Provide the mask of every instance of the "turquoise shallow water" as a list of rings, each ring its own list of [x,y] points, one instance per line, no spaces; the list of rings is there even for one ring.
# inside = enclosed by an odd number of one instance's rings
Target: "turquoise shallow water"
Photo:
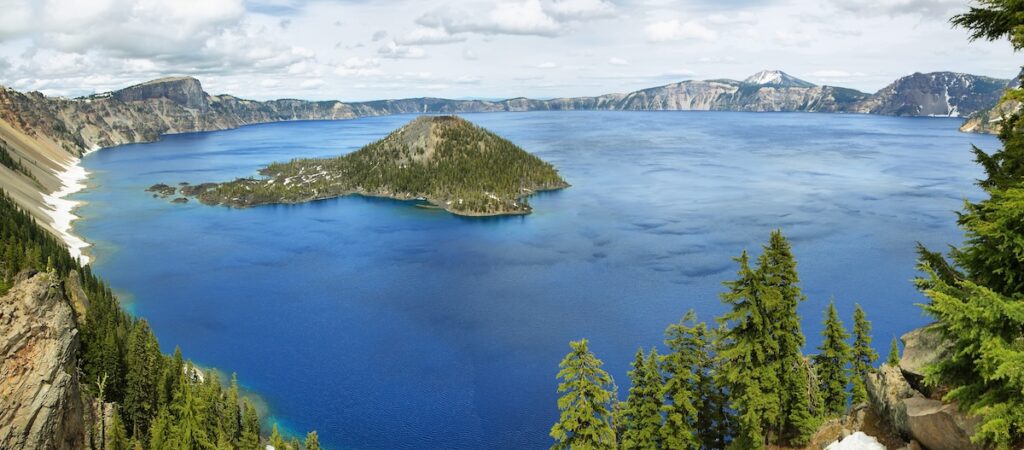
[[[731,259],[745,249],[756,252],[771,230],[782,227],[793,243],[808,300],[801,306],[810,352],[819,340],[821,313],[832,296],[849,324],[854,302],[861,302],[875,326],[876,347],[885,355],[890,338],[926,322],[914,304],[923,300],[912,287],[915,241],[937,249],[960,240],[953,213],[965,198],[980,194],[971,182],[980,175],[968,148],[972,142],[990,150],[998,144],[993,137],[957,133],[958,120],[817,114],[766,114],[711,112],[540,112],[465,115],[557,166],[572,188],[531,198],[536,213],[526,217],[467,219],[397,201],[352,197],[292,206],[271,206],[240,210],[155,200],[143,189],[155,183],[219,181],[252,174],[268,162],[347,153],[412,119],[405,115],[334,122],[298,122],[252,126],[230,131],[169,136],[159,142],[106,149],[87,156],[82,164],[93,174],[75,230],[94,245],[95,268],[130,304],[131,311],[150,320],[166,351],[177,345],[198,362],[232,372],[266,399],[280,423],[297,432],[315,428],[332,448],[387,449],[547,448],[547,432],[557,416],[555,372],[569,340],[586,337],[625,393],[628,364],[637,348],[661,344],[663,329],[691,307],[708,321],[723,310],[717,296],[736,269]]]

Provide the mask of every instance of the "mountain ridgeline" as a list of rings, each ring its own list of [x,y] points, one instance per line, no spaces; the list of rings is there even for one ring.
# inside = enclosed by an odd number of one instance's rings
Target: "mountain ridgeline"
[[[723,79],[701,81],[690,80],[623,94],[541,100],[518,98],[497,101],[418,98],[361,102],[281,100],[255,101],[242,99],[229,95],[209,95],[194,77],[177,77],[158,79],[116,91],[72,99],[47,97],[35,92],[28,94],[0,87],[0,118],[34,135],[45,135],[70,152],[77,153],[93,148],[152,141],[165,134],[226,129],[249,124],[294,120],[330,120],[382,115],[423,113],[446,114],[482,112],[552,110],[687,110],[841,112],[912,116],[927,115],[965,117],[995,105],[1009,81],[980,76],[948,72],[916,74],[901,78],[873,95],[842,87],[814,85],[779,71],[762,71],[742,81]]]
[[[539,191],[569,187],[552,166],[508,141],[459,117],[449,116],[421,116],[382,139],[345,156],[316,159],[298,159],[285,163],[273,163],[259,172],[264,178],[247,178],[219,184],[207,184],[183,187],[182,193],[195,196],[204,203],[242,207],[278,203],[297,203],[354,194],[408,200],[423,199],[454,214],[476,216],[527,214],[532,210],[523,198]]]

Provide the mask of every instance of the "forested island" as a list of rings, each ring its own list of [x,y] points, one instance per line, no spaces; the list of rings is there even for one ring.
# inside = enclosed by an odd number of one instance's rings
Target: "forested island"
[[[268,204],[299,203],[354,194],[403,200],[422,200],[457,215],[484,216],[528,214],[532,211],[525,198],[539,191],[562,189],[569,186],[553,166],[493,133],[456,116],[421,116],[382,139],[344,156],[320,159],[296,159],[286,163],[274,163],[259,171],[263,178],[245,178],[223,183],[208,183],[182,187],[181,194],[195,197],[204,204],[246,207]]]

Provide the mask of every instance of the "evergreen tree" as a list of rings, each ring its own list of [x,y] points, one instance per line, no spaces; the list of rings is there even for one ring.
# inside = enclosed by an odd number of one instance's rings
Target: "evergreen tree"
[[[878,357],[871,344],[871,325],[860,305],[856,304],[854,315],[854,342],[852,352],[852,403],[856,405],[867,401],[867,392],[864,384],[867,374],[871,371],[875,361]]]
[[[561,412],[559,421],[552,427],[550,434],[555,441],[552,450],[611,450],[616,448],[615,432],[611,426],[611,394],[612,378],[600,367],[604,364],[589,351],[587,339],[570,342],[571,351],[560,364],[560,370],[557,376],[561,381],[557,389],[562,395],[558,402],[558,407]]]
[[[760,279],[761,294],[765,299],[761,302],[766,311],[769,324],[773,326],[772,335],[778,343],[778,352],[770,358],[779,375],[779,385],[767,387],[766,394],[778,397],[781,409],[778,422],[770,425],[778,430],[778,435],[790,444],[804,445],[818,425],[811,413],[809,393],[809,375],[806,369],[801,349],[806,344],[797,309],[799,304],[806,299],[799,286],[799,276],[796,268],[797,264],[789,243],[780,230],[773,230],[758,260],[757,273]]]
[[[128,352],[126,358],[127,367],[125,391],[123,405],[126,424],[128,428],[148,435],[149,422],[156,413],[158,406],[158,398],[157,383],[162,372],[163,357],[160,353],[157,342],[145,320],[139,320],[133,328],[128,340]]]
[[[174,434],[180,450],[205,450],[213,448],[213,444],[206,432],[205,415],[201,408],[201,401],[197,398],[189,384],[183,383],[179,394],[181,399],[175,406],[177,419],[174,425]]]
[[[851,350],[846,341],[849,337],[840,320],[833,301],[829,304],[822,334],[823,342],[819,347],[820,353],[815,356],[815,369],[818,376],[822,398],[826,412],[833,415],[839,415],[845,411],[847,404],[847,398],[846,389],[849,379],[846,372],[846,367],[851,358]]]
[[[150,430],[150,450],[173,450],[178,447],[174,438],[171,425],[171,418],[166,408],[162,408],[151,423]]]
[[[779,344],[772,333],[774,326],[765,312],[770,309],[762,292],[761,279],[750,267],[748,254],[744,252],[736,260],[740,266],[737,280],[724,283],[730,290],[720,297],[731,309],[718,319],[725,329],[720,337],[718,360],[720,383],[731,393],[730,406],[737,414],[735,439],[731,445],[738,449],[753,449],[765,447],[766,436],[770,431],[767,425],[777,423],[781,414],[780,397],[772,394],[780,382],[771,355],[778,355]]]
[[[657,363],[658,359],[656,350],[652,349],[649,356],[645,358],[642,349],[638,349],[633,366],[633,370],[629,372],[632,385],[626,402],[622,411],[622,423],[624,430],[621,437],[621,449],[626,450],[655,450],[659,449],[660,431],[662,424],[661,410],[662,404],[662,380]]]
[[[701,448],[702,442],[700,433],[706,431],[700,428],[703,424],[709,428],[714,424],[700,422],[705,414],[703,396],[712,394],[701,390],[709,388],[701,382],[710,379],[709,370],[710,360],[705,323],[696,323],[696,314],[690,309],[678,324],[670,325],[666,330],[666,344],[670,352],[663,357],[662,363],[665,379],[662,395],[665,400],[662,410],[665,414],[665,420],[660,431],[662,441],[665,448],[686,450]]]
[[[899,365],[900,361],[900,354],[898,345],[896,337],[893,337],[891,343],[890,351],[887,360],[887,364],[895,367]]]
[[[259,419],[255,409],[251,404],[248,399],[243,399],[242,407],[243,413],[243,417],[242,434],[239,440],[238,448],[243,449],[255,448],[259,446],[261,432],[260,427]]]
[[[304,443],[305,450],[322,450],[319,442],[318,435],[315,431],[312,431],[307,434],[305,438]]]
[[[225,431],[232,443],[237,444],[242,432],[242,414],[239,401],[239,388],[237,374],[233,373],[231,379],[226,401],[227,414],[226,418]]]
[[[281,435],[278,428],[276,422],[273,426],[271,435],[269,439],[269,445],[273,447],[276,450],[285,450],[286,448],[285,440]]]
[[[129,445],[129,439],[126,430],[125,425],[122,420],[121,415],[116,408],[112,411],[111,425],[107,436],[106,449],[109,450],[130,450]]]

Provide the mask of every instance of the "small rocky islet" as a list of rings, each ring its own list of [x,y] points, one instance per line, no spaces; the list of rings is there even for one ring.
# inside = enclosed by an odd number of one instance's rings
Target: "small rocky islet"
[[[358,195],[408,200],[423,200],[433,206],[458,215],[474,216],[521,215],[532,211],[525,198],[537,192],[561,189],[569,186],[553,166],[494,133],[455,116],[420,116],[382,139],[344,156],[329,158],[297,159],[284,163],[273,163],[259,171],[260,178],[243,178],[221,183],[181,184],[180,195],[195,198],[205,204],[242,208],[270,204],[292,204],[350,195]],[[174,187],[159,183],[147,190],[166,197],[174,194]]]

